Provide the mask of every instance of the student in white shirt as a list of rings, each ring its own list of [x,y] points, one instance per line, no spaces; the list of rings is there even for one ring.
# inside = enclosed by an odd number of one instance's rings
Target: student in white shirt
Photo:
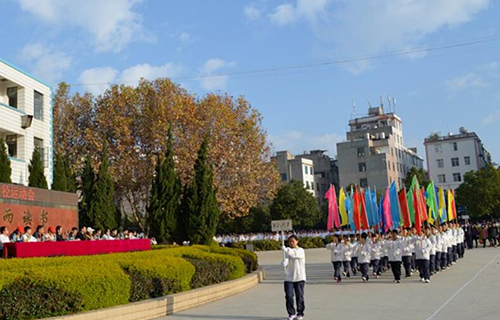
[[[356,276],[357,274],[358,263],[357,248],[358,242],[355,236],[356,235],[351,235],[351,269],[353,276]]]
[[[296,297],[297,315],[297,320],[303,319],[305,307],[304,296],[304,289],[306,278],[306,271],[305,266],[306,262],[304,250],[298,246],[299,241],[297,236],[293,235],[288,238],[289,247],[282,247],[285,257],[283,264],[285,267],[285,280],[284,284],[286,299],[286,307],[288,314],[290,320],[295,319],[296,313],[294,305],[294,293]]]
[[[349,237],[346,235],[343,236],[342,251],[342,261],[344,270],[343,275],[348,276],[346,277],[350,278],[350,273],[351,263],[352,257],[351,259],[352,251],[351,244],[349,241]]]
[[[381,254],[382,256],[382,248],[381,244],[378,240],[378,236],[375,232],[373,235],[372,233],[372,242],[370,246],[370,262],[372,266],[373,270],[373,275],[378,279],[381,274],[381,273],[379,269]]]
[[[432,244],[432,246],[430,254],[430,274],[432,275],[436,273],[437,271],[436,265],[437,247],[437,239],[435,226],[431,225],[430,233],[429,233],[428,237]]]
[[[27,226],[24,229],[25,232],[21,238],[21,242],[37,242],[37,239],[32,235],[32,231],[31,227]]]
[[[414,249],[413,240],[409,233],[410,228],[407,228],[403,230],[402,239],[403,249],[402,256],[402,260],[405,271],[405,273],[406,277],[410,277],[412,274],[411,267],[412,257],[413,247]]]
[[[367,241],[368,235],[365,233],[363,233],[360,238],[360,242],[358,243],[357,248],[358,263],[362,274],[362,278],[363,282],[365,282],[369,281],[369,275],[368,275],[370,259],[371,255],[371,247],[369,243]]]
[[[1,226],[0,229],[0,258],[3,257],[3,251],[4,243],[10,243],[9,234],[9,232],[6,226]]]
[[[424,234],[420,234],[415,243],[416,257],[418,267],[420,274],[420,278],[422,282],[429,283],[430,281],[430,274],[429,270],[430,262],[430,253],[432,248],[432,244],[428,237]],[[430,235],[430,229],[426,226],[425,233]]]
[[[339,282],[341,282],[341,270],[343,255],[343,250],[342,243],[340,243],[340,239],[338,234],[334,234],[333,237],[333,242],[326,245],[326,249],[331,251],[331,261],[333,265],[334,271],[334,281]]]
[[[391,233],[391,239],[387,241],[388,253],[388,257],[394,277],[394,281],[397,283],[401,283],[401,266],[402,262],[403,244],[401,240],[398,236],[398,232],[395,228]]]

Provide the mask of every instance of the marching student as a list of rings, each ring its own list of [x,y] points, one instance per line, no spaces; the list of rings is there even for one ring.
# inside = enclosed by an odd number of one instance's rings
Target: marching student
[[[447,269],[448,263],[448,239],[445,228],[446,227],[444,223],[440,226],[441,244],[441,252],[442,250],[441,257],[441,270],[443,271]]]
[[[430,254],[430,273],[431,275],[435,274],[437,270],[436,265],[437,245],[437,238],[435,234],[435,228],[432,224],[431,227],[429,231],[428,237],[431,242],[432,246]]]
[[[349,243],[349,237],[346,235],[343,236],[342,251],[342,258],[343,268],[344,270],[343,275],[348,276],[346,277],[350,278],[350,274],[351,260],[352,260],[351,256],[352,252],[351,243]]]
[[[451,229],[450,229],[446,223],[445,223],[444,227],[444,231],[446,235],[447,247],[447,268],[452,266],[452,265],[456,263],[453,260],[453,237]]]
[[[413,244],[413,239],[411,238],[410,231],[412,229],[406,228],[404,230],[403,228],[402,241],[403,247],[402,256],[402,260],[405,271],[405,276],[409,278],[412,274],[411,268],[412,258],[412,253],[414,245]]]
[[[415,243],[418,238],[417,230],[415,226],[413,226],[411,230],[412,248],[412,254],[411,267],[413,273],[417,268],[416,259]]]
[[[388,259],[394,276],[394,280],[397,284],[401,282],[401,268],[402,260],[403,244],[401,240],[398,236],[398,232],[395,228],[391,233],[391,239],[387,241],[388,255]]]
[[[428,237],[425,234],[421,233],[417,239],[415,243],[416,259],[420,275],[421,282],[430,283],[430,274],[429,270],[430,266],[430,253],[432,248],[432,244]],[[427,226],[425,230],[426,233],[430,232]]]
[[[304,294],[304,290],[306,278],[306,267],[305,269],[306,262],[304,250],[298,246],[299,242],[298,237],[293,235],[288,238],[289,248],[283,246],[282,249],[284,252],[284,259],[283,264],[285,267],[285,280],[284,284],[286,303],[286,307],[288,314],[288,319],[293,320],[297,316],[297,320],[303,319],[305,307]],[[294,293],[296,298],[297,313],[294,306]]]
[[[326,245],[326,249],[331,251],[331,261],[333,265],[334,271],[334,281],[339,282],[341,282],[341,269],[343,257],[343,245],[344,244],[340,243],[340,238],[338,234],[334,234],[333,237],[333,242]]]
[[[360,240],[357,246],[358,263],[362,274],[362,278],[363,282],[365,282],[369,281],[369,275],[368,275],[370,259],[371,255],[371,247],[369,243],[367,241],[368,235],[365,233],[363,233],[360,238]]]
[[[372,266],[373,270],[373,275],[378,279],[381,274],[381,273],[379,269],[380,259],[382,253],[382,249],[381,244],[378,240],[378,236],[376,233],[372,234],[372,242],[370,245],[370,262]]]
[[[452,240],[452,252],[453,264],[455,264],[458,256],[458,231],[454,223],[450,223],[450,227]]]
[[[383,272],[385,272],[389,267],[389,250],[388,243],[390,239],[390,236],[388,235],[384,236],[383,234],[382,237],[382,242],[381,240],[382,247],[382,251],[383,253],[381,259],[381,266],[378,268]]]
[[[465,233],[463,228],[458,224],[456,224],[457,228],[457,237],[459,252],[459,258],[463,258],[465,253]]]
[[[356,237],[355,235],[351,235],[351,269],[353,276],[357,276],[358,260],[357,248],[359,241],[359,235]]]

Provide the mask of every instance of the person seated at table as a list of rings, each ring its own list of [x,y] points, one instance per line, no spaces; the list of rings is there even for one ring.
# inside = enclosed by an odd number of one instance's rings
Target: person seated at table
[[[86,236],[87,232],[87,228],[84,226],[82,226],[76,236],[75,240],[78,240],[83,241],[87,240]]]
[[[87,233],[85,235],[85,240],[94,240],[94,231],[96,230],[91,227],[88,227],[87,229]]]
[[[129,239],[137,239],[137,233],[134,231],[129,231]]]
[[[9,232],[6,226],[1,226],[0,229],[0,258],[3,257],[3,249],[4,243],[10,243],[9,234]]]
[[[56,241],[56,235],[54,227],[50,226],[48,229],[48,231],[43,237],[43,241],[54,242]]]
[[[117,238],[118,240],[119,235],[118,231],[115,227],[114,229],[112,229],[111,233],[111,237],[116,240]]]
[[[124,240],[129,239],[129,230],[125,229],[127,230],[123,230],[122,235],[121,233],[120,239]]]
[[[69,233],[68,232],[67,239],[69,241],[73,241],[77,240],[78,228],[74,227],[73,227]]]
[[[116,239],[112,236],[111,231],[110,229],[106,229],[105,234],[103,236],[103,240],[113,240]]]
[[[34,232],[32,236],[36,238],[38,242],[40,242],[44,241],[44,236],[45,232],[44,227],[43,225],[38,225],[35,232]]]
[[[93,237],[93,240],[102,240],[102,231],[99,229],[97,229]]]
[[[24,242],[38,242],[37,238],[36,238],[33,236],[31,227],[27,226],[24,229],[24,233],[21,238],[21,241]]]
[[[21,242],[22,232],[23,234],[23,228],[19,226],[18,228],[14,230],[14,231],[10,236],[11,243],[12,242]]]
[[[62,241],[66,241],[66,240],[63,236],[63,231],[61,226],[56,226],[55,232],[56,234],[56,241],[58,242]]]
[[[151,245],[157,245],[157,241],[156,241],[155,237],[152,237],[150,240]]]

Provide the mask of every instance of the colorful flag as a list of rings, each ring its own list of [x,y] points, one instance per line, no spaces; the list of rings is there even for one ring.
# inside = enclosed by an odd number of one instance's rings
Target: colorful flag
[[[364,190],[360,190],[359,196],[360,198],[360,219],[363,231],[370,228],[370,225],[368,221],[367,208],[366,202],[365,199],[365,192]]]
[[[415,210],[413,198],[413,193],[410,187],[410,190],[407,191],[407,201],[409,212],[410,222],[410,226],[415,223]]]
[[[439,215],[441,219],[441,223],[442,223],[446,222],[448,217],[447,216],[446,203],[444,191],[442,187],[440,187],[438,193],[439,202],[438,209]]]
[[[387,188],[384,199],[383,206],[384,227],[384,229],[385,233],[386,232],[392,228],[393,224],[392,218],[391,215],[391,210],[390,193],[389,188]]]
[[[448,190],[448,220],[451,221],[457,218],[456,212],[456,208],[455,204],[454,195],[452,190]]]
[[[373,219],[374,225],[378,226],[379,225],[381,220],[380,217],[377,199],[377,195],[375,187],[372,193],[371,191],[372,202],[373,208],[372,213],[373,211]]]
[[[422,223],[428,220],[428,217],[426,203],[426,199],[424,194],[425,192],[424,188],[422,187],[420,190],[419,194],[420,198],[419,205],[420,205],[421,221]]]
[[[343,188],[341,188],[339,194],[339,208],[341,220],[341,226],[345,226],[349,224],[349,220],[346,209],[346,196],[344,192]]]
[[[411,227],[411,220],[408,202],[407,199],[407,195],[405,187],[404,189],[400,191],[399,196],[399,200],[401,211],[401,212],[403,219],[403,225],[408,228]]]
[[[331,230],[335,227],[336,228],[340,228],[341,225],[338,210],[338,208],[336,196],[335,189],[333,185],[330,185],[330,187],[328,190],[325,195],[325,199],[328,199],[328,211],[327,230]]]
[[[421,230],[421,215],[419,206],[418,195],[418,189],[413,192],[412,191],[413,199],[413,204],[415,212],[415,228],[417,229],[417,233],[420,234]]]
[[[365,199],[366,211],[369,225],[371,226],[375,225],[374,218],[373,206],[371,194],[370,189],[369,187],[366,191],[365,189]]]
[[[380,198],[380,202],[378,208],[378,216],[380,220],[379,221],[379,227],[380,227],[382,231],[384,231],[385,221],[383,212],[384,206],[384,198],[382,195]]]
[[[431,182],[427,188],[427,198],[426,202],[429,207],[429,214],[428,221],[430,224],[434,224],[434,221],[438,220],[438,214],[437,203],[435,195],[436,195],[435,190],[434,182],[432,180]]]
[[[346,197],[345,203],[348,214],[349,222],[351,230],[354,231],[355,229],[354,220],[354,216],[353,207],[354,209],[353,200],[353,192],[351,187],[351,192],[348,197]]]
[[[393,182],[390,188],[389,194],[390,200],[391,214],[392,222],[394,227],[399,227],[400,225],[400,206],[396,188],[396,184],[397,183]]]
[[[354,188],[353,199],[353,215],[354,225],[356,230],[361,230],[360,210],[360,197],[356,187]]]

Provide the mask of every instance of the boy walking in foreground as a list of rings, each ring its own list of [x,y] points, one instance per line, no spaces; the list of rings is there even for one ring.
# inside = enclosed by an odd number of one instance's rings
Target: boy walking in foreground
[[[297,236],[293,235],[288,238],[289,247],[283,247],[284,257],[283,265],[285,266],[285,280],[284,285],[287,311],[289,320],[295,319],[299,320],[303,319],[305,307],[304,296],[304,288],[306,279],[305,262],[305,253],[303,249],[298,246],[299,241]],[[294,305],[294,294],[296,298],[297,314]]]

